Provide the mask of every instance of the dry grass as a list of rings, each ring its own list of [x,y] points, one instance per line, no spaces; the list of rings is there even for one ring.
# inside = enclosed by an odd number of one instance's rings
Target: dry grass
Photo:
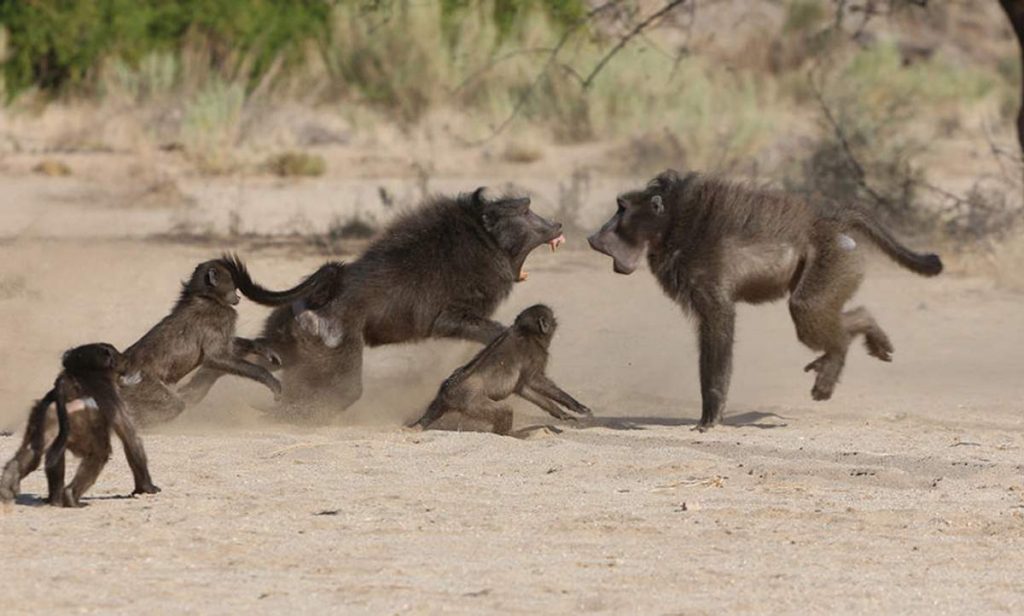
[[[326,167],[325,159],[319,155],[296,151],[289,151],[272,156],[265,165],[271,172],[281,177],[316,177],[324,174]]]

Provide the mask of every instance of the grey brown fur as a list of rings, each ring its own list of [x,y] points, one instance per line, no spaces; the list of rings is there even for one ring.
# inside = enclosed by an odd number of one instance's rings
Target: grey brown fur
[[[898,242],[873,216],[858,206],[813,202],[777,191],[751,189],[697,173],[682,176],[670,169],[656,177],[643,189],[619,195],[617,211],[600,230],[588,238],[593,249],[613,257],[615,272],[631,274],[646,249],[648,264],[666,294],[696,317],[699,337],[702,414],[698,428],[704,430],[719,422],[726,400],[731,371],[736,302],[761,303],[789,296],[789,306],[799,341],[822,354],[804,369],[817,373],[811,396],[818,401],[831,397],[845,363],[848,346],[855,336],[863,334],[869,355],[890,362],[893,345],[866,308],[843,309],[863,280],[863,264],[853,236],[869,239],[898,264],[921,275],[936,276],[943,268],[938,255],[915,253]]]
[[[40,465],[44,452],[49,504],[57,506],[80,507],[80,498],[93,484],[111,455],[110,432],[114,431],[122,442],[126,457],[134,478],[134,494],[153,494],[161,490],[152,483],[144,448],[118,394],[117,380],[126,367],[124,356],[112,346],[103,342],[75,347],[64,354],[62,371],[51,390],[32,407],[21,447],[4,468],[0,483],[0,501],[12,501],[19,492],[21,480]],[[66,448],[82,459],[71,484],[64,488]],[[47,432],[52,433],[54,427],[58,427],[58,434],[47,447]]]
[[[234,336],[237,314],[234,307],[239,302],[234,275],[245,267],[236,258],[227,257],[198,264],[188,282],[184,283],[180,298],[168,315],[125,351],[127,366],[122,393],[133,416],[144,425],[174,419],[189,405],[197,400],[186,392],[181,397],[171,388],[189,373],[201,366],[251,379],[268,387],[277,398],[281,390],[281,384],[266,368],[246,360],[245,355],[261,355],[270,364],[277,362],[278,358],[258,342]]]
[[[347,264],[329,264],[304,282],[310,293],[269,315],[261,340],[282,359],[283,398],[293,409],[323,406],[331,410],[343,410],[361,397],[363,346],[374,346],[435,338],[459,338],[487,344],[506,330],[503,325],[489,318],[517,281],[524,279],[523,263],[530,252],[545,242],[555,247],[564,240],[560,224],[550,222],[531,211],[529,198],[515,197],[491,199],[484,196],[482,188],[471,194],[438,198],[395,220],[359,259]],[[201,395],[219,375],[213,370],[201,370],[187,387]]]
[[[425,413],[413,426],[426,428],[448,412],[459,411],[468,416],[489,421],[497,434],[508,434],[512,426],[512,408],[502,402],[514,394],[526,399],[558,419],[571,421],[577,418],[562,410],[559,405],[581,415],[591,416],[591,411],[555,384],[545,375],[549,354],[549,347],[557,325],[552,310],[544,305],[535,305],[521,312],[510,327],[481,351],[467,364],[457,369],[444,383]]]

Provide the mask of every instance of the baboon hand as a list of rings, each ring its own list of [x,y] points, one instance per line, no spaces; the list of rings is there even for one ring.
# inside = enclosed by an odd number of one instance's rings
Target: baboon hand
[[[580,415],[591,417],[594,415],[591,409],[581,403],[579,403],[571,408],[572,411]]]

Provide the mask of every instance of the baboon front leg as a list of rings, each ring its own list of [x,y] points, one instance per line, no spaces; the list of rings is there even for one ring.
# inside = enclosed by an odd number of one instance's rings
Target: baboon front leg
[[[147,457],[141,440],[130,418],[120,407],[114,413],[112,427],[122,443],[126,458],[133,475],[134,481],[133,494],[155,494],[162,490],[154,485],[149,474]]]
[[[266,369],[243,359],[235,357],[208,357],[204,362],[204,366],[230,374],[247,378],[262,383],[273,392],[275,399],[279,399],[282,389],[280,382]]]
[[[280,356],[263,340],[259,339],[255,340],[239,337],[235,337],[232,342],[234,354],[238,357],[243,358],[247,355],[254,355],[259,357],[272,367],[280,367],[282,363]]]
[[[733,343],[735,323],[734,307],[731,303],[723,302],[716,305],[710,305],[698,311],[700,356],[699,363],[702,403],[702,412],[701,419],[695,429],[703,432],[720,422],[726,401],[731,377]]]
[[[568,393],[566,392],[544,374],[539,374],[532,378],[528,384],[533,389],[545,396],[553,400],[559,404],[576,413],[587,416],[592,416],[592,411],[587,406],[581,403]]]
[[[542,393],[534,389],[528,385],[524,385],[517,393],[523,398],[544,410],[557,419],[565,421],[577,421],[576,417],[567,413],[560,408],[556,402]]]
[[[458,338],[488,344],[506,330],[505,326],[498,322],[481,317],[464,310],[454,309],[445,309],[437,318],[431,328],[431,336],[438,337]]]

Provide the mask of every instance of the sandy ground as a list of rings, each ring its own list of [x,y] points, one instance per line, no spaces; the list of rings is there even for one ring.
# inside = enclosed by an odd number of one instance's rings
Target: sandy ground
[[[331,427],[311,428],[269,423],[252,407],[270,403],[268,394],[252,384],[225,380],[200,407],[144,437],[159,495],[129,499],[130,475],[119,448],[81,511],[58,510],[39,504],[46,482],[39,472],[25,481],[21,500],[0,514],[0,590],[6,615],[42,611],[248,613],[331,610],[359,613],[823,613],[1020,613],[1024,608],[1024,384],[1021,378],[1024,332],[1021,296],[997,291],[986,280],[946,276],[929,281],[917,277],[877,260],[858,300],[871,307],[896,344],[895,363],[881,364],[855,347],[834,401],[811,402],[811,377],[800,371],[812,354],[798,344],[783,304],[741,310],[733,385],[726,425],[704,435],[689,430],[700,413],[692,329],[644,271],[622,278],[598,254],[571,250],[552,255],[539,250],[528,263],[531,274],[497,314],[503,321],[537,300],[551,304],[562,323],[553,347],[552,377],[595,409],[595,420],[576,426],[558,424],[527,404],[516,406],[519,427],[540,426],[522,440],[466,431],[410,433],[400,423],[421,411],[444,376],[474,351],[468,343],[434,342],[369,351],[366,396]],[[140,240],[54,241],[12,232],[0,244],[0,342],[7,358],[0,376],[0,431],[0,459],[13,454],[28,407],[51,383],[63,348],[100,339],[125,347],[167,311],[192,265],[226,248],[243,248],[254,273],[270,285],[289,285],[323,259],[308,251],[230,245],[198,246]],[[240,331],[255,334],[265,311],[243,301]]]

